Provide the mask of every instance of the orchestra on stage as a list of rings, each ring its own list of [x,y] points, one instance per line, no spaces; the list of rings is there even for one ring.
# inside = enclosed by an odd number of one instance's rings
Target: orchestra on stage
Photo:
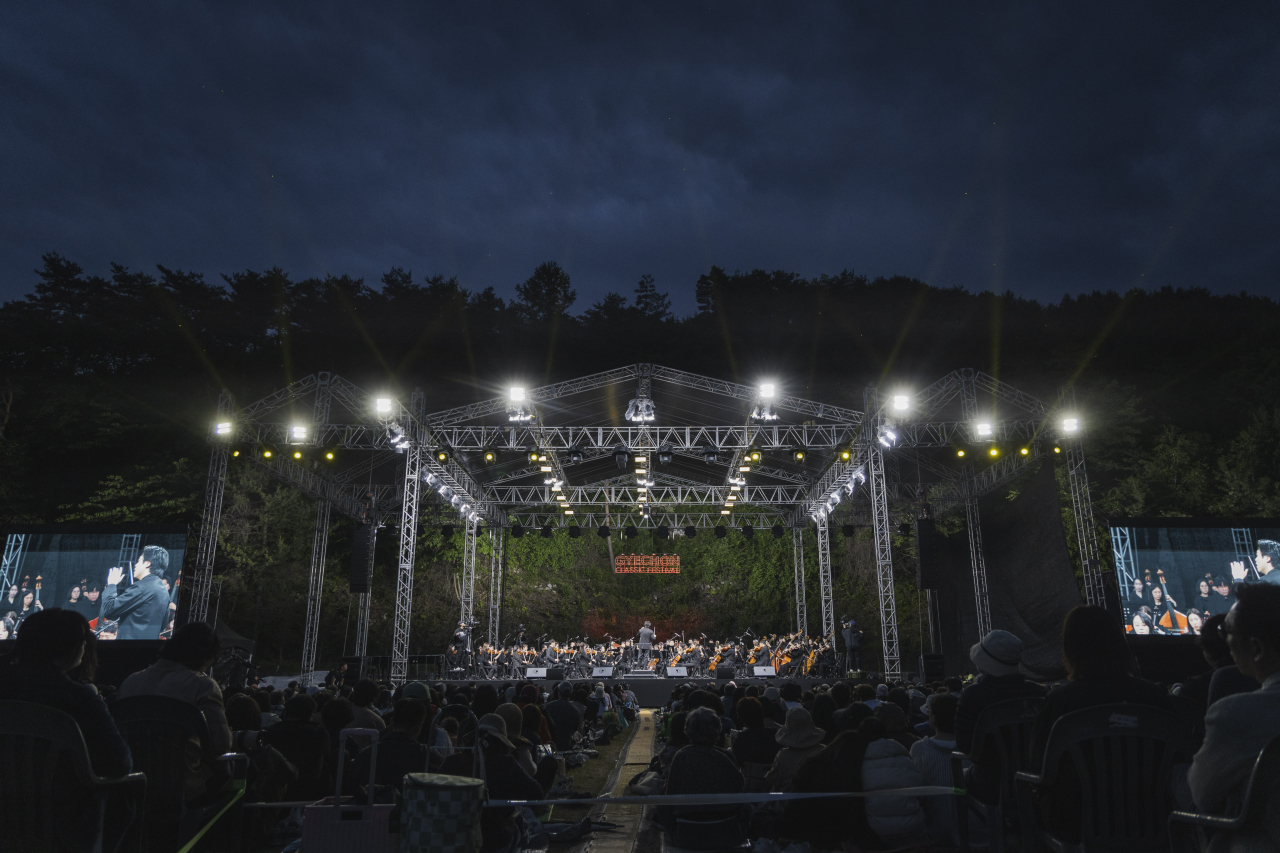
[[[756,637],[749,634],[724,640],[712,640],[702,636],[690,640],[678,633],[660,642],[648,621],[633,638],[621,641],[608,636],[604,642],[590,642],[586,637],[562,641],[543,637],[529,638],[521,625],[505,645],[494,646],[485,641],[472,648],[470,626],[461,622],[444,657],[444,677],[454,680],[512,680],[528,677],[527,669],[560,670],[564,679],[601,677],[600,668],[612,667],[611,677],[668,677],[668,667],[683,667],[677,677],[715,678],[731,671],[739,677],[754,675],[753,666],[771,666],[778,677],[834,677],[838,675],[837,656],[832,637],[811,637],[801,633]]]

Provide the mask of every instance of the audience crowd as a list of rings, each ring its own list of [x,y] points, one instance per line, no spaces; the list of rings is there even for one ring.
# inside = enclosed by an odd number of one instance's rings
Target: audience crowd
[[[978,736],[983,711],[1009,699],[1025,700],[1038,707],[1025,760],[1032,771],[1041,769],[1055,723],[1076,711],[1117,703],[1159,709],[1185,729],[1187,748],[1170,783],[1180,808],[1221,815],[1239,811],[1251,768],[1262,748],[1280,735],[1280,586],[1243,585],[1231,612],[1209,618],[1198,641],[1210,671],[1168,686],[1143,679],[1116,617],[1098,607],[1077,607],[1062,625],[1064,679],[1042,684],[1024,674],[1021,641],[1008,631],[993,630],[969,651],[977,676],[939,681],[836,681],[804,690],[798,682],[740,685],[732,681],[681,685],[659,712],[659,749],[649,770],[661,781],[654,794],[891,792],[921,786],[964,788],[970,796],[917,797],[895,793],[865,798],[813,799],[727,807],[663,805],[653,818],[668,834],[707,820],[727,821],[747,838],[809,843],[811,850],[957,847],[963,823],[970,844],[982,844],[1009,826],[985,826],[982,804],[995,801],[1010,780]],[[210,766],[210,756],[235,750],[248,756],[247,798],[259,802],[308,802],[332,795],[340,777],[344,793],[393,800],[410,772],[484,777],[490,799],[538,799],[564,786],[563,766],[586,761],[598,739],[614,736],[635,722],[638,702],[627,686],[522,683],[470,685],[411,683],[394,688],[369,680],[349,681],[344,668],[331,674],[324,687],[290,684],[282,689],[220,685],[206,673],[219,651],[216,633],[201,623],[179,628],[153,665],[127,678],[116,693],[93,686],[94,638],[79,613],[53,609],[31,615],[9,659],[0,664],[0,696],[62,710],[80,724],[95,774],[112,778],[133,770],[130,750],[113,721],[109,703],[118,698],[158,696],[181,700],[204,711],[210,748],[191,745],[186,796],[189,802],[209,801],[227,781]],[[134,812],[127,805],[67,821],[66,834],[101,833],[104,851],[116,849]],[[1070,843],[1079,839],[1079,796],[1061,795],[1037,804],[1036,822]],[[518,847],[520,815],[513,809],[485,808],[482,817],[484,852]],[[1212,839],[1212,850],[1243,849],[1241,839],[1223,831]],[[276,814],[255,827],[264,842],[285,823]],[[1251,849],[1276,849],[1280,842],[1263,830]],[[1050,779],[1059,795],[1081,780]],[[378,733],[375,757],[367,730]]]

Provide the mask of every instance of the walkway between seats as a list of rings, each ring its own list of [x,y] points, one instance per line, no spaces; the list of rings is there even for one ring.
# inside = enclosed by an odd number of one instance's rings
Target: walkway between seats
[[[643,819],[644,805],[606,805],[601,820],[619,824],[619,831],[593,835],[584,849],[590,853],[631,853]],[[630,780],[650,764],[656,739],[655,716],[652,710],[641,710],[635,724],[639,726],[626,751],[619,759],[617,783],[611,792],[612,797],[623,795]]]

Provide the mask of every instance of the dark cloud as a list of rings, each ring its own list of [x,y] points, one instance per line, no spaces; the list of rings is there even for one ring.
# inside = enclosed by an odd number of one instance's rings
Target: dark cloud
[[[581,307],[652,272],[683,312],[692,310],[692,282],[710,266],[914,275],[942,286],[1004,290],[1054,300],[1064,292],[1170,284],[1280,294],[1279,15],[1274,3],[980,4],[552,4],[272,5],[191,4],[11,4],[0,16],[0,296],[11,298],[30,289],[41,252],[57,250],[97,272],[113,259],[139,269],[158,263],[215,274],[278,264],[297,276],[347,272],[374,281],[391,265],[458,276],[468,288],[492,286],[505,295],[542,260],[557,259],[573,276]]]

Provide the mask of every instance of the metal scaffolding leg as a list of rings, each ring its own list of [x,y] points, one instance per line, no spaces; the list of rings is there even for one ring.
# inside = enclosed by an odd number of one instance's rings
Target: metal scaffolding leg
[[[225,488],[229,449],[227,445],[215,436],[206,483],[206,491],[195,560],[191,576],[188,613],[188,622],[207,622],[208,604]],[[230,419],[234,409],[234,399],[229,391],[224,389],[219,397],[218,410],[219,418]]]
[[[896,598],[894,584],[888,501],[887,497],[883,456],[877,444],[873,442],[867,454],[868,464],[868,481],[871,491],[878,591],[882,634],[882,645],[884,676],[901,677],[900,650],[896,612]]]
[[[818,555],[823,637],[832,635],[835,629],[832,587],[830,550],[829,544],[828,521],[824,515],[819,513],[817,523]]]
[[[793,530],[793,549],[795,585],[796,591],[796,613],[798,630],[803,634],[807,635],[807,616],[805,594],[805,571],[803,551],[803,528],[796,526]]]
[[[501,589],[503,581],[504,531],[499,528],[490,528],[490,534],[492,549],[491,574],[489,593],[489,610],[488,641],[491,647],[498,648],[500,641],[501,596]]]
[[[357,628],[355,650],[355,655],[363,660],[367,655],[367,643],[369,626],[371,602],[371,593],[360,593],[357,599]]]
[[[313,541],[313,550],[307,602],[307,615],[303,642],[301,684],[308,687],[311,683],[311,675],[314,670],[317,647],[329,526],[329,520],[331,504],[326,500],[319,500],[317,504],[317,511]]]
[[[984,638],[992,629],[990,614],[986,572],[977,498],[969,497],[965,503],[969,540],[976,612],[979,639]]]
[[[1066,462],[1072,499],[1078,546],[1081,561],[1086,602],[1091,605],[1105,606],[1105,597],[1100,559],[1084,454],[1079,439],[1065,443]]]
[[[394,684],[403,684],[407,678],[407,662],[410,631],[413,587],[413,577],[419,497],[421,481],[422,449],[415,442],[405,450],[405,465],[404,486],[401,518],[395,618],[390,678]]]
[[[460,621],[469,628],[473,619],[476,543],[479,523],[468,519],[466,526],[466,537],[464,542],[463,573],[461,588],[461,608]]]

